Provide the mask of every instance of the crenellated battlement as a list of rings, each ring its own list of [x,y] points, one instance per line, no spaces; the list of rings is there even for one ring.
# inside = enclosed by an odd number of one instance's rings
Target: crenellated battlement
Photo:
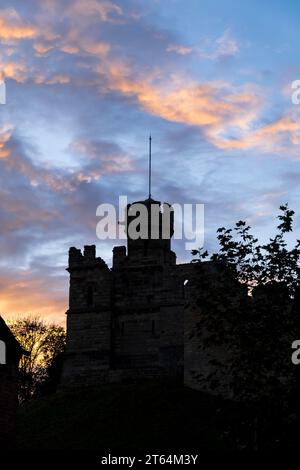
[[[96,245],[86,245],[83,252],[79,249],[72,247],[69,250],[69,260],[68,271],[71,269],[92,267],[96,267],[109,269],[107,265],[104,260],[100,257],[96,257]]]
[[[127,257],[126,248],[125,246],[117,246],[113,248],[113,268],[124,266],[125,262]]]

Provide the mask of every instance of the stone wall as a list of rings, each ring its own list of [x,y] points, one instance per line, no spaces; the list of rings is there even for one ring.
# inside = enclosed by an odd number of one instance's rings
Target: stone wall
[[[96,258],[95,247],[85,247],[83,254],[75,248],[71,248],[69,254],[70,292],[70,307],[67,313],[67,341],[65,359],[62,377],[62,387],[78,385],[90,385],[108,381],[108,372],[111,366],[111,337],[112,333],[111,304],[112,288],[111,273],[104,261],[100,258]]]
[[[181,376],[183,369],[183,291],[178,285],[179,281],[176,277],[174,267],[156,264],[147,264],[147,259],[138,266],[129,259],[121,268],[118,264],[113,268],[114,286],[114,302],[113,313],[115,329],[113,342],[114,362],[114,369],[131,369],[131,375],[141,376],[141,370],[148,370],[148,375],[160,377],[173,376]]]
[[[62,387],[85,385],[122,380],[133,380],[141,378],[178,378],[183,377],[183,323],[184,293],[182,277],[177,273],[173,255],[163,256],[164,244],[161,249],[139,258],[127,256],[125,247],[115,247],[113,266],[110,271],[101,258],[96,258],[95,247],[86,247],[83,254],[75,248],[70,249],[68,270],[70,274],[70,307],[67,313],[67,347],[62,379]],[[94,296],[92,308],[88,303],[89,291],[92,287]]]

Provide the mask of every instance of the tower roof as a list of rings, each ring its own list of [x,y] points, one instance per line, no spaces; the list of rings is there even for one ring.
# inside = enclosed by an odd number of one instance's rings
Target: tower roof
[[[142,204],[146,206],[149,206],[153,204],[161,204],[161,201],[155,200],[151,197],[149,197],[144,200],[135,201],[128,205],[137,204]]]

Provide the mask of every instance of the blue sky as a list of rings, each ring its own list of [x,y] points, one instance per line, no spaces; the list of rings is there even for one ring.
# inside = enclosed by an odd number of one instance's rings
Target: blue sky
[[[95,243],[99,254],[110,264],[113,243],[96,240],[96,207],[103,202],[117,202],[120,193],[133,201],[147,196],[147,156],[149,131],[153,137],[153,196],[161,201],[205,204],[205,247],[211,250],[216,247],[215,230],[220,226],[230,226],[240,219],[246,219],[263,239],[272,234],[277,207],[286,201],[297,211],[299,192],[300,107],[291,103],[291,83],[300,78],[298,38],[299,1],[268,1],[124,0],[48,0],[3,1],[0,6],[0,72],[7,85],[7,104],[0,106],[0,250],[0,311],[6,318],[18,314],[38,313],[48,319],[63,322],[67,303],[68,278],[66,272],[68,247]],[[180,262],[191,260],[190,253],[184,250],[184,244],[176,240],[174,247]],[[300,224],[295,218],[296,235]]]

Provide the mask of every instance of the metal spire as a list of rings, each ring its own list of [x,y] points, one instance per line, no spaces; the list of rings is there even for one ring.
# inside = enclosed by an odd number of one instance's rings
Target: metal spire
[[[152,138],[150,133],[149,140],[149,199],[151,199],[151,175],[152,167],[151,169],[152,159],[152,153],[151,155],[152,148],[151,150]]]

